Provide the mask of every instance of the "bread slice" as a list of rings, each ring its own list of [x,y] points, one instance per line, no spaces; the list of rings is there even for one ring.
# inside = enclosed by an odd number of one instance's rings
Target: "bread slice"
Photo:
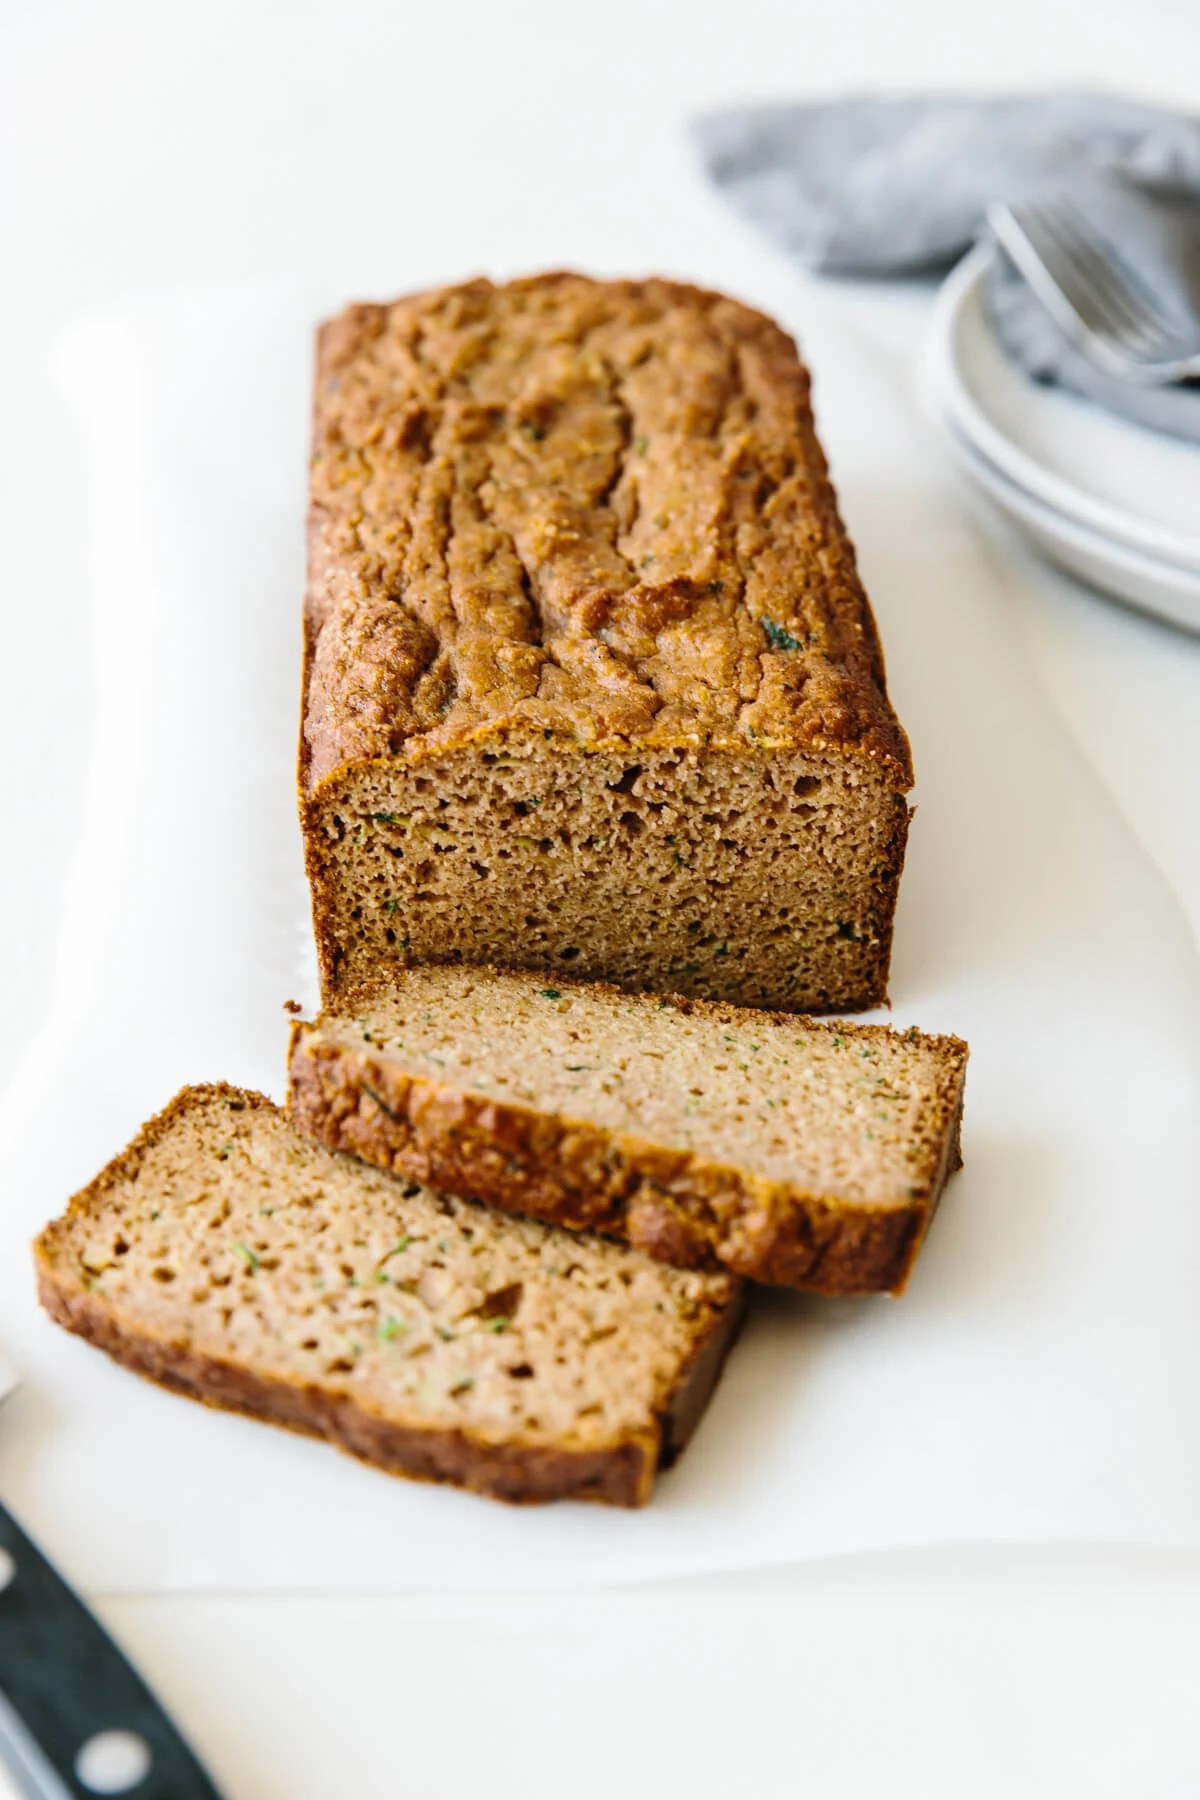
[[[657,1467],[681,1449],[702,1413],[738,1324],[740,1285],[729,1278],[675,1272],[618,1245],[504,1217],[329,1153],[296,1135],[283,1112],[259,1095],[219,1085],[184,1089],[42,1234],[35,1247],[40,1299],[54,1318],[138,1372],[200,1400],[317,1435],[392,1473],[451,1483],[512,1502],[584,1497],[632,1507],[648,1500]]]
[[[291,1107],[302,1132],[410,1177],[563,1224],[613,1234],[664,1260],[695,1267],[715,1261],[742,1275],[828,1295],[902,1289],[949,1172],[959,1165],[958,1142],[967,1046],[955,1038],[801,1019],[679,998],[626,994],[611,986],[548,981],[538,974],[436,967],[405,971],[353,994],[335,1011],[294,1027],[290,1057]]]

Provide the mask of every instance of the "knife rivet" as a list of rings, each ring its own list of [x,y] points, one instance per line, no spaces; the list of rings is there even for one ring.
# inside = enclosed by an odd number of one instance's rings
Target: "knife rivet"
[[[75,1774],[80,1783],[94,1793],[107,1795],[124,1793],[141,1783],[151,1768],[152,1756],[146,1741],[137,1733],[120,1729],[98,1733],[83,1744],[76,1759]]]

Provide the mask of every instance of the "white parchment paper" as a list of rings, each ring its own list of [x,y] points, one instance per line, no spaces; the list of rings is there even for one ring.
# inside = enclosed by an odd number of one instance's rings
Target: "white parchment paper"
[[[909,1544],[998,1539],[1194,1544],[1200,1541],[1200,1228],[1196,953],[1173,903],[1037,689],[1005,626],[1005,582],[955,509],[906,396],[890,389],[829,299],[793,320],[817,369],[819,418],[887,646],[893,694],[914,743],[919,800],[898,920],[891,1017],[970,1039],[965,1158],[904,1300],[828,1303],[764,1296],[691,1450],[640,1515],[574,1505],[520,1511],[389,1479],[313,1443],[195,1407],[144,1384],[50,1325],[35,1307],[27,1240],[183,1081],[223,1076],[282,1094],[286,998],[313,999],[293,781],[311,325],[323,298],[277,286],[193,295],[75,330],[62,367],[93,454],[95,744],[74,788],[46,800],[79,849],[63,902],[57,987],[0,1117],[5,1176],[0,1212],[0,1341],[26,1377],[0,1428],[0,1493],[37,1521],[74,1576],[93,1589],[379,1590],[607,1582]]]

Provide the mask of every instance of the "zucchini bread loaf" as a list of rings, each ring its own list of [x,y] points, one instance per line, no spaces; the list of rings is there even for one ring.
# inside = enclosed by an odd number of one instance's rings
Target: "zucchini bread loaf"
[[[512,1502],[576,1497],[634,1506],[649,1498],[657,1468],[680,1451],[704,1410],[741,1315],[741,1289],[733,1278],[672,1271],[621,1246],[506,1217],[394,1178],[304,1141],[265,1097],[221,1085],[184,1090],[38,1239],[36,1254],[40,1299],[54,1318],[138,1372],[199,1400],[317,1435],[392,1473],[454,1483]]]
[[[289,1069],[292,1114],[300,1130],[328,1145],[441,1188],[580,1229],[610,1233],[657,1257],[687,1267],[721,1264],[741,1275],[831,1296],[901,1290],[905,1284],[948,1177],[957,1167],[967,1046],[958,1038],[773,1014],[689,999],[626,994],[612,987],[505,971],[429,966],[348,994],[341,1008],[293,1029]]]
[[[909,747],[887,699],[881,650],[813,428],[807,376],[791,340],[768,319],[721,295],[661,280],[602,282],[559,273],[497,286],[485,279],[383,305],[355,305],[320,331],[316,389],[300,783],[302,820],[325,999],[390,963],[493,961],[789,1010],[858,1009],[885,999],[893,915],[908,823]]]

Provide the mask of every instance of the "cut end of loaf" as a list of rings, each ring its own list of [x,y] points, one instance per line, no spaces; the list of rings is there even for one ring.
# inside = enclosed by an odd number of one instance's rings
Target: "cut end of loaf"
[[[648,1499],[657,1466],[680,1448],[713,1386],[736,1327],[740,1298],[735,1281],[668,1270],[612,1244],[582,1241],[530,1221],[507,1219],[329,1153],[297,1137],[283,1114],[260,1096],[216,1086],[185,1090],[40,1236],[36,1248],[40,1295],[53,1317],[138,1372],[203,1401],[317,1435],[390,1472],[452,1483],[514,1502],[578,1496],[634,1506]]]
[[[497,741],[412,762],[396,758],[345,770],[322,785],[304,805],[309,868],[325,1001],[384,970],[413,964],[492,962],[615,983],[630,990],[670,991],[786,1011],[856,1011],[885,1001],[894,908],[908,826],[908,807],[888,768],[844,753],[758,755],[666,748],[585,753],[536,734],[511,732]]]

